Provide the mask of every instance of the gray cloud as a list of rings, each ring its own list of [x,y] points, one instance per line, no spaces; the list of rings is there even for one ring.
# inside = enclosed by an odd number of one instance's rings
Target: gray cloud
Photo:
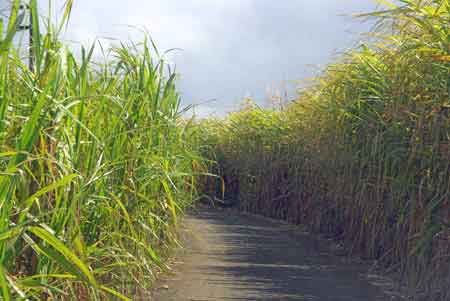
[[[336,58],[336,53],[355,44],[359,39],[358,34],[368,30],[368,24],[364,24],[349,17],[351,13],[375,10],[374,0],[159,0],[130,0],[126,1],[110,0],[80,0],[75,2],[71,23],[65,36],[67,39],[81,41],[92,40],[101,36],[111,36],[120,39],[141,39],[140,31],[131,29],[125,25],[143,26],[149,29],[160,48],[165,49],[177,47],[185,49],[171,56],[181,75],[179,85],[184,103],[195,103],[214,98],[218,101],[201,110],[205,112],[223,112],[233,108],[244,95],[252,95],[258,100],[263,100],[268,86],[278,86],[280,82],[301,80],[313,76],[324,65]],[[65,0],[56,0],[56,7],[60,7]],[[292,92],[294,84],[288,84],[288,90]]]
[[[312,76],[325,64],[333,60],[338,52],[355,44],[359,33],[368,29],[368,25],[352,19],[348,15],[354,12],[369,11],[375,8],[372,1],[341,1],[337,0],[321,1],[282,1],[271,1],[257,0],[242,9],[226,14],[226,18],[215,20],[208,30],[209,45],[202,49],[188,49],[178,62],[183,78],[181,83],[183,92],[190,99],[196,100],[218,97],[217,111],[232,108],[246,93],[263,100],[267,85],[279,85],[281,81],[301,80]],[[288,89],[292,92],[294,83],[288,85]]]

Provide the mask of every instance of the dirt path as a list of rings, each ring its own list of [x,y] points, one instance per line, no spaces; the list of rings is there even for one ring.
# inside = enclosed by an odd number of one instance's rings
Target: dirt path
[[[162,278],[152,293],[152,300],[165,301],[266,300],[316,300],[349,301],[396,300],[385,293],[387,286],[380,278],[368,275],[366,266],[332,254],[329,243],[311,237],[288,225],[257,217],[240,215],[228,212],[207,209],[188,216],[185,221],[186,246],[178,258],[172,273]]]

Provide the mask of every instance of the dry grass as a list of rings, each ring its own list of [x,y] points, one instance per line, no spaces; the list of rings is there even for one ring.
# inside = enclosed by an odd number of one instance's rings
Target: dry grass
[[[239,199],[241,209],[307,225],[313,230],[332,234],[345,241],[349,249],[367,258],[377,259],[381,265],[402,276],[406,294],[417,299],[446,300],[450,299],[450,98],[450,4],[449,0],[427,1],[404,1],[398,6],[391,5],[385,11],[370,14],[379,21],[376,41],[347,53],[340,62],[329,66],[313,86],[301,92],[297,101],[283,111],[265,110],[252,106],[230,115],[223,121],[209,121],[203,124],[206,137],[205,143],[212,145],[218,163],[214,168],[221,173],[228,184],[227,197]]]

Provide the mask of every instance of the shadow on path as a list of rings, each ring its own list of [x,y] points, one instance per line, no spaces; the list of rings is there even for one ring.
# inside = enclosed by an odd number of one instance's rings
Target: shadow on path
[[[350,261],[342,257],[333,256],[328,250],[330,245],[322,240],[316,239],[294,227],[263,218],[241,215],[234,212],[206,209],[187,216],[185,223],[185,248],[179,258],[182,263],[176,266],[173,273],[160,281],[153,293],[153,300],[173,301],[240,300],[320,300],[346,301],[359,300],[363,301],[388,300],[396,300],[385,293],[383,289],[389,287],[388,282],[374,276],[370,282],[367,276],[367,266]]]

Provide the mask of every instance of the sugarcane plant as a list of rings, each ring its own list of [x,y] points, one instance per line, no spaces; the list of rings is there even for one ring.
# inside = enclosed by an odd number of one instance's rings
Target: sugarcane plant
[[[62,29],[67,26],[73,1],[66,2],[60,23],[53,25],[48,19],[44,28],[35,0],[29,2],[33,43],[27,59],[15,41],[23,28],[22,2],[14,0],[6,23],[0,22],[0,190],[0,296],[4,300],[99,300],[128,299],[139,294],[150,285],[157,267],[163,267],[162,254],[176,239],[174,231],[179,213],[196,199],[196,175],[201,172],[203,163],[196,146],[190,138],[196,132],[180,113],[180,99],[175,87],[176,75],[168,66],[149,36],[141,43],[122,43],[105,50],[99,42],[83,48],[78,56],[57,37]],[[94,59],[96,47],[106,59],[101,63]]]

